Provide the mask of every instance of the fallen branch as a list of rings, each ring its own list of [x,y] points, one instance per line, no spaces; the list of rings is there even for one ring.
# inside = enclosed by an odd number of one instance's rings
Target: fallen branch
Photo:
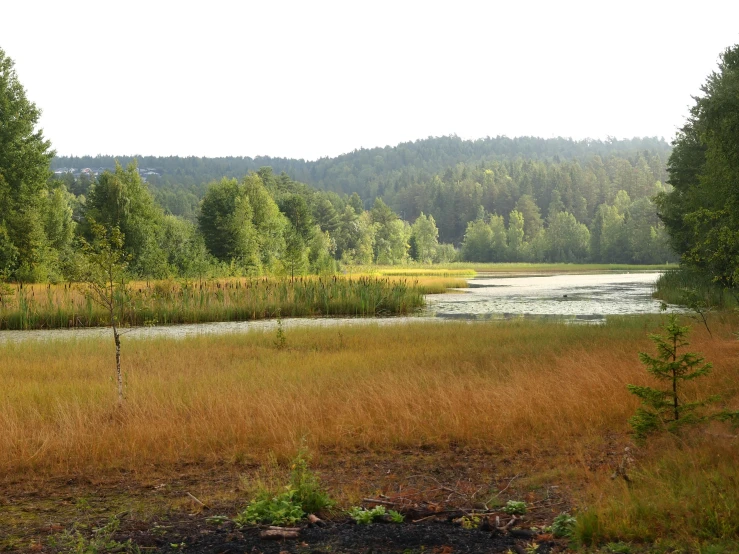
[[[379,504],[390,506],[393,506],[398,505],[398,502],[389,501],[378,499],[367,498],[363,498],[362,500],[363,502]]]
[[[511,520],[505,525],[501,528],[499,528],[499,529],[507,531],[511,529],[518,520],[519,519],[515,516],[517,515],[512,515]]]
[[[190,497],[193,500],[200,505],[205,509],[209,509],[209,506],[204,503],[189,492],[186,492],[186,495]]]
[[[491,498],[496,498],[502,494],[504,492],[510,487],[514,480],[520,476],[520,472],[511,479],[506,487],[500,491],[495,495]]]

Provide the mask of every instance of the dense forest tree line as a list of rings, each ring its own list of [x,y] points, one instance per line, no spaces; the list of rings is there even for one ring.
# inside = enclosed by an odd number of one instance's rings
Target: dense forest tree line
[[[156,195],[161,188],[169,192],[159,197],[163,205],[172,204],[172,212],[181,215],[197,206],[197,199],[202,198],[208,183],[223,177],[237,178],[266,166],[272,167],[276,173],[286,173],[293,179],[321,189],[349,195],[356,191],[367,207],[371,206],[375,198],[393,194],[410,185],[426,181],[461,163],[470,168],[487,163],[517,160],[558,161],[579,161],[582,165],[597,155],[604,160],[613,157],[631,160],[648,153],[647,157],[660,160],[655,169],[655,179],[666,182],[665,163],[671,147],[663,139],[647,138],[597,140],[547,139],[532,137],[491,137],[475,140],[464,140],[455,136],[429,138],[392,146],[358,150],[332,158],[323,158],[313,161],[259,156],[254,158],[243,157],[202,158],[198,157],[109,156],[55,157],[51,168],[113,168],[116,160],[126,166],[136,159],[140,167],[152,168],[159,174],[147,178]],[[176,203],[170,198],[173,190],[181,196]]]
[[[343,217],[350,188],[355,200],[355,214],[373,206],[378,196],[404,221],[414,222],[422,213],[433,218],[440,243],[462,247],[470,224],[481,219],[497,227],[497,215],[506,229],[506,248],[490,247],[487,251],[465,248],[461,254],[470,261],[513,260],[546,261],[662,262],[675,259],[665,244],[664,229],[649,198],[665,190],[666,163],[669,147],[663,140],[647,139],[596,141],[500,137],[467,142],[456,137],[440,137],[384,148],[360,150],[340,157],[312,162],[267,158],[142,158],[140,162],[161,172],[148,178],[154,197],[166,212],[196,223],[202,199],[211,183],[222,178],[240,178],[238,170],[260,172],[257,162],[272,162],[280,172],[280,183],[293,183],[310,204],[312,195],[322,196]],[[546,233],[557,212],[567,212],[588,229],[587,238],[574,226],[586,247],[549,247],[557,227]],[[54,164],[103,166],[115,162],[111,157],[56,158]],[[510,215],[515,210],[523,217],[526,232],[519,245],[514,231],[508,230]],[[84,193],[89,184],[65,174],[66,185],[77,193]],[[374,247],[387,260],[403,259],[388,254],[387,237],[379,236],[381,246]],[[336,236],[339,229],[330,229],[340,260],[346,238]],[[295,174],[324,190],[319,192],[305,185],[297,185]],[[409,255],[416,255],[414,238],[409,238]],[[450,248],[445,246],[443,260],[452,257]],[[616,199],[622,190],[628,200]],[[479,233],[482,229],[479,224],[471,229]],[[201,180],[215,176],[207,185]],[[515,241],[509,249],[508,239]]]
[[[379,197],[367,210],[358,194],[346,195],[316,190],[266,166],[239,179],[225,177],[209,184],[197,207],[195,221],[165,212],[133,163],[125,168],[119,164],[90,181],[84,194],[73,195],[59,179],[48,179],[43,196],[46,200],[46,241],[44,262],[21,266],[8,261],[3,267],[7,275],[23,280],[74,279],[80,266],[75,240],[93,240],[93,225],[119,229],[131,272],[138,276],[160,278],[179,276],[198,278],[210,275],[334,273],[340,265],[371,264],[402,264],[414,260],[425,263],[461,260],[483,262],[527,261],[576,262],[662,263],[672,258],[651,197],[665,189],[653,176],[645,161],[636,167],[615,159],[610,170],[596,157],[586,171],[576,162],[546,162],[496,163],[469,169],[459,165],[425,184],[403,190],[394,201],[414,200],[406,210],[419,210],[411,223]],[[534,186],[536,175],[545,186]],[[600,184],[593,169],[599,169]]]
[[[39,110],[26,99],[9,59],[0,50],[0,92],[4,118],[0,149],[0,278],[27,281],[77,279],[84,264],[79,245],[96,239],[95,228],[118,229],[130,270],[136,277],[162,277],[274,273],[294,275],[309,272],[335,272],[340,264],[401,264],[413,260],[426,263],[453,261],[554,261],[663,262],[670,258],[651,197],[664,191],[666,144],[653,138],[606,142],[502,137],[467,142],[453,136],[408,143],[392,148],[361,150],[338,158],[306,162],[302,160],[254,159],[142,158],[140,162],[161,172],[142,177],[135,160],[104,158],[53,158],[49,143],[36,128]],[[97,175],[53,174],[51,168],[60,164],[111,168]],[[302,183],[289,170],[324,189]],[[280,173],[267,166],[263,162],[276,165]]]

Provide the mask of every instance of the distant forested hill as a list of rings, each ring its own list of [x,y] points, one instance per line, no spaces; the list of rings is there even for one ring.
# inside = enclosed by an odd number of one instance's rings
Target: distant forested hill
[[[582,164],[597,156],[604,160],[610,157],[633,160],[641,156],[647,159],[655,158],[662,167],[670,151],[670,145],[662,139],[646,138],[600,141],[557,138],[547,139],[532,137],[498,137],[473,140],[463,140],[455,135],[418,140],[381,148],[361,149],[333,158],[323,158],[314,161],[260,156],[254,158],[246,157],[201,158],[197,157],[109,156],[57,157],[52,161],[52,168],[113,168],[116,159],[124,166],[136,158],[140,167],[155,169],[162,176],[150,178],[149,182],[155,187],[164,185],[186,188],[201,197],[208,183],[226,176],[239,178],[264,166],[271,166],[275,173],[285,172],[294,180],[312,185],[320,189],[348,194],[356,191],[367,204],[389,192],[396,192],[411,184],[421,182],[460,164],[470,167],[492,162],[512,161],[517,159],[556,162],[572,160]]]

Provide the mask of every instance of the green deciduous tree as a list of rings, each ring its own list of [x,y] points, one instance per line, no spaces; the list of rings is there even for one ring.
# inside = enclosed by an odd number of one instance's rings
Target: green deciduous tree
[[[496,262],[503,262],[508,260],[507,235],[504,218],[499,215],[491,215],[490,217],[489,226],[492,232],[491,255],[491,261]]]
[[[86,295],[94,302],[101,306],[107,312],[114,337],[116,365],[116,380],[119,406],[124,402],[124,396],[123,377],[121,367],[121,345],[118,324],[120,313],[127,299],[126,285],[127,265],[124,237],[117,227],[108,228],[94,221],[90,220],[87,225],[92,239],[88,241],[82,239],[83,250],[86,263],[82,275],[83,280],[86,285]]]
[[[109,229],[118,228],[124,238],[124,248],[127,252],[132,270],[143,276],[150,274],[153,260],[160,260],[165,258],[155,239],[162,223],[164,213],[156,203],[146,184],[141,178],[135,160],[124,169],[118,162],[113,172],[107,171],[100,176],[90,189],[86,202],[86,217],[81,226],[83,236],[88,240],[95,239],[89,223],[94,222]]]
[[[334,256],[336,249],[336,243],[327,231],[321,231],[320,226],[316,225],[313,233],[308,243],[308,260],[311,273],[324,274],[332,274],[336,272],[336,263]]]
[[[508,253],[508,259],[511,261],[521,261],[524,255],[525,245],[524,239],[525,233],[525,221],[523,215],[518,210],[513,210],[509,216],[509,224],[507,233]]]
[[[492,259],[492,254],[493,232],[489,225],[482,219],[478,219],[468,224],[464,237],[461,256],[464,261],[483,262],[490,262]]]
[[[285,246],[284,231],[288,224],[287,220],[280,211],[278,206],[266,188],[259,174],[250,174],[245,177],[241,186],[248,200],[252,210],[252,223],[254,227],[259,259],[263,267],[270,268],[273,260],[280,258]]]
[[[258,263],[256,231],[253,221],[253,212],[249,198],[244,190],[235,179],[225,179],[210,185],[201,203],[199,219],[199,227],[204,239],[205,245],[213,256],[220,261],[225,262],[236,260],[246,267],[252,267]]]
[[[554,216],[546,230],[547,248],[547,258],[553,262],[577,262],[582,261],[588,256],[589,232],[586,226],[578,222],[573,215],[567,212],[558,212]]]
[[[411,239],[413,242],[415,252],[413,256],[415,260],[425,263],[429,263],[434,260],[438,243],[438,238],[439,232],[434,219],[432,215],[426,216],[422,212],[411,227]]]
[[[0,48],[0,228],[2,235],[0,246],[4,253],[0,252],[0,272],[13,273],[20,268],[32,279],[36,277],[35,267],[43,262],[47,243],[44,231],[43,195],[50,172],[50,161],[54,155],[49,141],[44,139],[42,131],[36,128],[41,111],[26,96],[26,91],[19,81],[12,60]]]
[[[282,199],[279,205],[280,209],[290,222],[295,230],[299,233],[303,240],[308,239],[312,233],[313,229],[313,217],[309,209],[308,205],[303,196],[296,194],[291,194]]]
[[[520,197],[516,204],[516,210],[522,215],[524,223],[524,241],[531,241],[539,232],[543,228],[543,224],[539,208],[531,196],[525,194]]]

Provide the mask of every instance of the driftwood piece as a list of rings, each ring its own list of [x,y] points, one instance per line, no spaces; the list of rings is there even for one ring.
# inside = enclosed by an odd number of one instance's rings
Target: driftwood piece
[[[260,538],[265,539],[277,540],[286,539],[297,539],[299,534],[300,528],[295,528],[270,527],[260,532]]]

